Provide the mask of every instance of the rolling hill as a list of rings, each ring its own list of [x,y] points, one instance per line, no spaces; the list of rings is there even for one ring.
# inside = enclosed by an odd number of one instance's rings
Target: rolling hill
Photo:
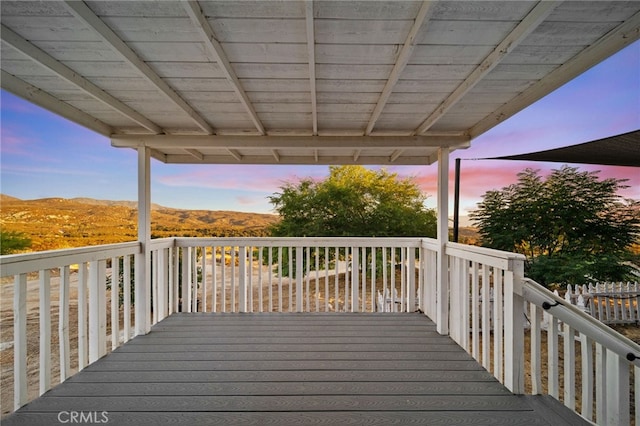
[[[3,231],[11,231],[23,233],[33,240],[31,250],[35,251],[132,241],[137,239],[137,202],[127,201],[97,200],[88,198],[65,199],[61,198],[50,198],[31,200],[24,200],[1,194],[0,199],[0,225]],[[174,236],[206,237],[215,236],[268,236],[268,227],[279,220],[276,215],[228,211],[184,210],[165,207],[156,204],[152,205],[152,236],[156,238]]]

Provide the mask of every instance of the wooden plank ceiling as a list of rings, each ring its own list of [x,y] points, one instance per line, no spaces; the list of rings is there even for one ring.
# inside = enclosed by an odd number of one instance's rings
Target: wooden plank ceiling
[[[11,1],[1,1],[1,86],[5,89],[106,136],[118,147],[149,146],[157,160],[174,163],[298,164],[430,164],[436,160],[438,147],[463,148],[473,139],[640,37],[640,2],[597,1],[581,2],[481,1],[458,2],[372,1]]]

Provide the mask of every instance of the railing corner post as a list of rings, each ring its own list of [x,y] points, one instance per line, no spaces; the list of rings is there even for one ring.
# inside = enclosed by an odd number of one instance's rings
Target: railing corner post
[[[520,259],[514,259],[512,265],[511,271],[505,271],[504,288],[504,314],[505,318],[504,325],[504,375],[505,386],[512,392],[516,394],[524,394],[524,299],[522,293],[522,287],[524,276],[524,261]]]

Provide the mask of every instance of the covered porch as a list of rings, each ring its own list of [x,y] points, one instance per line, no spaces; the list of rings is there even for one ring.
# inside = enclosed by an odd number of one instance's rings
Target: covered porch
[[[172,411],[174,421],[243,420],[261,423],[262,414],[276,422],[353,420],[356,424],[374,418],[421,422],[425,418],[445,424],[453,418],[491,424],[501,419],[506,424],[534,421],[552,424],[580,424],[585,418],[601,424],[626,424],[639,416],[639,346],[522,275],[523,259],[520,255],[447,242],[445,258],[449,289],[444,295],[438,288],[438,243],[436,239],[384,238],[168,238],[151,242],[149,316],[140,318],[136,275],[142,266],[141,244],[134,243],[8,256],[3,259],[3,275],[14,276],[14,366],[12,378],[16,411],[7,421],[50,421],[52,415],[77,407],[80,412],[111,412],[123,422],[148,416],[152,422]],[[377,301],[378,293],[392,295],[389,305]],[[146,321],[151,325],[150,333],[134,333]],[[448,324],[449,334],[438,332],[438,321]],[[37,303],[27,296],[36,285]],[[36,343],[30,337],[34,328],[40,332]],[[114,395],[114,386],[131,394]],[[40,345],[35,360],[32,353],[33,344]],[[38,322],[26,321],[37,312]]]
[[[138,157],[138,242],[2,257],[2,277],[13,277],[13,389],[14,421],[31,421],[36,412],[64,411],[74,392],[95,389],[144,372],[147,365],[223,362],[226,321],[246,327],[235,331],[255,348],[257,324],[282,325],[297,320],[330,321],[323,333],[309,338],[358,341],[359,320],[378,327],[376,344],[409,349],[418,340],[422,350],[374,351],[352,348],[362,359],[331,360],[337,375],[359,381],[378,363],[389,374],[375,387],[388,393],[378,395],[366,385],[347,400],[309,382],[268,394],[257,379],[242,399],[215,399],[217,369],[202,389],[199,370],[166,370],[166,380],[176,376],[193,395],[164,404],[161,394],[148,410],[150,420],[162,417],[155,409],[175,410],[179,418],[198,421],[197,405],[213,412],[226,408],[248,421],[251,411],[280,408],[264,415],[275,423],[298,420],[277,403],[297,404],[299,412],[328,411],[314,420],[335,419],[346,410],[366,420],[383,411],[382,419],[466,419],[493,424],[496,418],[511,424],[510,409],[527,419],[542,419],[536,406],[543,399],[514,396],[546,394],[598,424],[640,424],[640,348],[524,277],[524,259],[518,255],[448,242],[449,154],[640,37],[640,9],[635,2],[345,2],[321,1],[273,2],[196,1],[170,2],[62,1],[40,2],[2,1],[2,88],[108,137],[114,147],[135,149]],[[182,164],[322,164],[425,165],[438,162],[438,230],[436,238],[151,239],[151,160]],[[459,346],[443,343],[459,361],[485,379],[463,385],[467,398],[450,398],[425,384],[418,389],[410,378],[436,378],[437,343],[451,341]],[[171,333],[209,335],[219,341],[211,351],[192,351],[178,343],[158,352],[161,358],[176,352],[213,358],[151,361],[139,364],[127,352]],[[104,407],[89,395],[78,403],[81,412],[124,411],[142,422],[141,407],[105,393]],[[277,351],[281,359],[243,361],[245,350],[238,350],[231,371],[256,377],[300,351]],[[308,355],[299,377],[313,377],[322,360]],[[386,306],[385,288],[395,313],[374,315],[379,290]],[[299,392],[316,393],[316,397],[279,399],[278,392]],[[139,384],[136,393],[164,392],[162,386]],[[35,346],[26,340],[28,326],[41,330]],[[285,339],[287,329],[270,328],[264,336]],[[37,303],[28,300],[29,283],[36,282]],[[315,357],[345,355],[338,351],[312,351]],[[36,351],[38,380],[28,378]],[[215,323],[208,332],[191,325],[198,321]],[[53,389],[54,363],[64,387]],[[419,336],[410,335],[397,322],[417,327]],[[38,311],[38,324],[27,321],[30,308]],[[541,330],[543,311],[551,325]],[[542,360],[542,344],[546,345],[547,363]],[[58,294],[51,293],[55,274]],[[384,330],[399,329],[395,338]],[[370,328],[362,338],[373,339]],[[387,384],[402,381],[398,389]]]

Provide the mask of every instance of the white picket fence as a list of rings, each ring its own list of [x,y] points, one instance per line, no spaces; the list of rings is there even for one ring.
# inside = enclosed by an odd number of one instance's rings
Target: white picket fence
[[[599,283],[579,286],[579,285],[574,286],[568,285],[565,295],[565,300],[581,309],[600,321],[605,324],[638,324],[640,321],[640,294],[638,282],[632,283]]]

